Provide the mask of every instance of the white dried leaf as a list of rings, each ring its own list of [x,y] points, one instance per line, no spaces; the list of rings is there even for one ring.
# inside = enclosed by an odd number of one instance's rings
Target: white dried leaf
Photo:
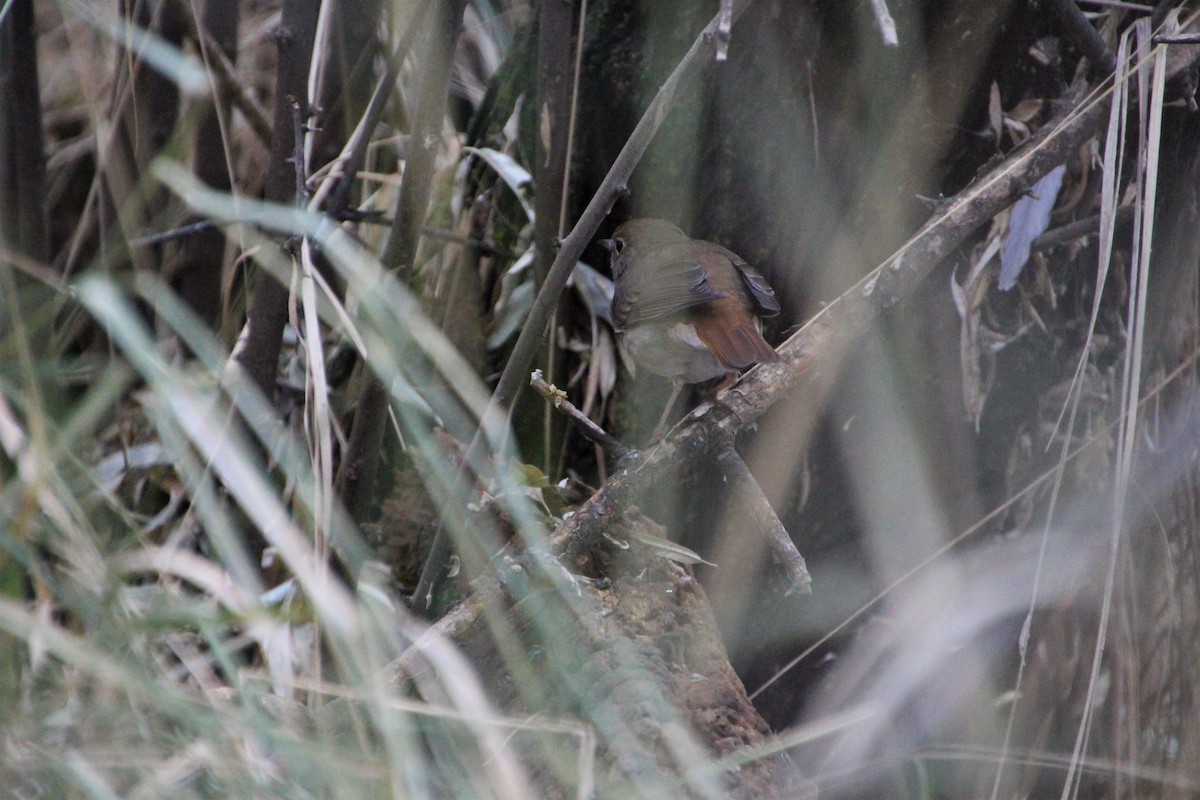
[[[523,209],[530,220],[534,220],[534,213],[533,208],[526,194],[526,190],[532,182],[532,175],[510,155],[491,148],[463,147],[464,151],[471,153],[484,160],[513,192],[521,204]]]
[[[1001,140],[1003,133],[1003,114],[999,89],[997,83],[993,81],[990,88],[988,112],[989,122],[994,134],[997,146],[1001,145]]]
[[[1035,184],[1031,192],[1019,199],[1013,206],[1009,227],[1001,253],[1001,265],[998,287],[1001,291],[1007,291],[1015,285],[1024,266],[1028,261],[1033,241],[1047,229],[1052,211],[1055,205],[1065,172],[1065,165],[1058,165]]]
[[[692,550],[669,540],[639,532],[634,532],[634,538],[652,549],[658,556],[678,563],[690,565],[700,563],[715,567],[718,565],[705,560]]]

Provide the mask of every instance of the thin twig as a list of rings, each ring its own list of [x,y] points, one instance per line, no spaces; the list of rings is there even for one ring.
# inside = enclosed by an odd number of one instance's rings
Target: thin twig
[[[615,459],[621,459],[631,452],[622,444],[584,414],[568,400],[565,392],[546,382],[541,370],[534,370],[531,376],[530,384],[541,396],[550,402],[555,409],[574,421],[579,427],[582,434],[590,441],[601,446]]]
[[[308,129],[306,122],[309,112],[306,104],[302,105],[295,97],[289,96],[292,112],[294,148],[291,160],[295,168],[295,202],[298,208],[304,208],[307,204],[309,194],[307,184],[308,177],[305,155],[305,134]]]
[[[1193,33],[1191,34],[1165,35],[1160,35],[1152,37],[1152,44],[1200,44],[1200,33]]]
[[[537,21],[536,110],[539,119],[533,172],[536,188],[533,223],[534,260],[532,272],[533,286],[541,286],[554,260],[566,221],[563,215],[569,177],[568,142],[570,103],[570,85],[567,79],[571,56],[573,13],[572,2],[540,2]],[[547,406],[542,413],[542,469],[549,474],[553,469],[553,413]],[[557,380],[558,358],[553,344],[541,347],[539,356],[550,382]],[[547,342],[556,341],[557,314],[552,317]]]
[[[432,0],[424,0],[413,13],[405,28],[404,33],[388,60],[386,72],[377,85],[360,122],[356,128],[344,153],[339,181],[328,207],[335,216],[347,207],[349,194],[357,174],[362,167],[372,134],[382,115],[405,59],[421,27],[425,14],[433,4]]]
[[[507,249],[497,247],[482,240],[458,234],[442,229],[424,225],[421,229],[421,234],[437,240],[464,246],[482,254],[513,261],[519,258],[519,254]],[[380,224],[390,224],[387,219],[365,221]]]
[[[242,113],[250,128],[262,144],[269,147],[271,140],[271,125],[266,113],[250,94],[236,73],[236,69],[227,56],[213,43],[209,45],[212,55],[206,63],[214,68],[220,90],[228,95],[230,103]],[[204,34],[206,42],[211,42],[212,36],[206,30]]]
[[[1094,215],[1045,232],[1035,238],[1031,244],[1031,250],[1043,250],[1089,236],[1098,232],[1100,225],[1100,215]],[[1133,207],[1127,205],[1117,209],[1117,223],[1128,222],[1133,216]]]
[[[807,569],[805,561],[742,458],[735,450],[731,440],[726,442],[719,452],[718,461],[723,471],[735,486],[737,499],[752,521],[753,526],[765,537],[769,548],[783,567],[796,591],[802,594],[812,594],[812,579]]]
[[[1123,1],[1125,0],[1079,0],[1080,4],[1124,9],[1144,13],[1149,13],[1153,10],[1149,5]]]
[[[1054,0],[1054,5],[1067,30],[1067,34],[1075,45],[1079,47],[1092,66],[1091,72],[1093,79],[1099,80],[1111,74],[1115,68],[1115,58],[1098,32],[1073,0]]]
[[[194,40],[201,43],[203,47],[205,66],[212,68],[218,91],[225,95],[231,104],[243,114],[251,130],[263,145],[269,147],[272,139],[271,124],[264,109],[252,98],[237,73],[237,68],[227,55],[220,42],[207,29],[197,29],[194,16],[189,13],[181,16],[187,27],[187,34]]]
[[[161,232],[131,239],[129,243],[131,247],[147,247],[193,236],[221,226],[224,222],[220,223],[210,219],[180,226]],[[422,233],[436,238],[470,247],[486,254],[509,259],[516,259],[516,254],[493,246],[481,241],[455,235],[441,229],[423,228]],[[338,214],[329,214],[340,222],[349,222],[385,226],[391,226],[391,220],[383,216],[383,211],[361,211],[354,209],[346,209]]]
[[[189,237],[215,228],[216,224],[211,220],[202,220],[197,222],[181,226],[162,232],[132,239],[128,242],[130,247],[145,247],[154,246],[168,242]]]
[[[574,62],[572,88],[568,117],[568,126],[566,140],[566,152],[564,158],[565,163],[560,196],[560,204],[557,236],[561,239],[565,231],[573,155],[575,130],[576,126],[579,88],[582,71],[582,57],[587,17],[588,0],[582,0],[580,8]]]

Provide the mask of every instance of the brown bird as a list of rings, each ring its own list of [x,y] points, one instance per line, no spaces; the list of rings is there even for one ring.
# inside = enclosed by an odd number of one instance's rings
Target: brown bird
[[[758,362],[776,362],[780,357],[762,337],[760,317],[775,316],[781,307],[765,278],[734,253],[712,242],[692,239],[671,223],[656,219],[635,219],[619,226],[611,239],[599,242],[609,250],[615,290],[612,309],[613,322],[635,362],[649,371],[673,380],[674,389],[656,429],[658,437],[684,383],[698,383],[719,377],[728,378]]]

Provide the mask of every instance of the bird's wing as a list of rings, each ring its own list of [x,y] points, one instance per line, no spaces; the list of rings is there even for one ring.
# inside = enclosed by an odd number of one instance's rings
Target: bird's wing
[[[732,262],[738,269],[744,283],[749,290],[760,317],[769,317],[777,315],[782,310],[774,291],[762,275],[738,256],[730,251],[726,251]]]
[[[640,264],[624,273],[614,296],[613,307],[613,323],[620,329],[644,323],[667,319],[689,308],[719,299],[726,296],[711,285],[708,273],[696,258],[680,253],[670,252],[675,248],[664,248],[664,252],[656,254],[655,264]]]

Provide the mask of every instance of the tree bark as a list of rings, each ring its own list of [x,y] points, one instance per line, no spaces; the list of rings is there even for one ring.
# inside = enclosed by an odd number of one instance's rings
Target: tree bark
[[[38,260],[45,259],[48,254],[44,154],[36,39],[33,28],[34,12],[32,0],[14,0],[0,28],[0,243]]]
[[[265,189],[266,200],[287,204],[295,200],[298,165],[294,164],[296,103],[306,117],[308,108],[307,82],[321,0],[285,0],[276,40],[279,51],[273,120],[273,136]],[[240,363],[267,399],[273,398],[283,329],[287,321],[289,289],[267,274],[260,272],[248,312],[246,344],[239,357]]]
[[[180,295],[196,314],[212,327],[222,319],[222,289],[226,248],[226,240],[222,231],[212,227],[184,240],[181,255]],[[228,191],[231,186],[230,137],[231,105],[226,94],[214,88],[212,104],[205,110],[197,132],[193,168],[197,177],[213,189]],[[201,20],[202,36],[206,34],[230,63],[236,63],[240,2],[236,0],[207,0]]]

